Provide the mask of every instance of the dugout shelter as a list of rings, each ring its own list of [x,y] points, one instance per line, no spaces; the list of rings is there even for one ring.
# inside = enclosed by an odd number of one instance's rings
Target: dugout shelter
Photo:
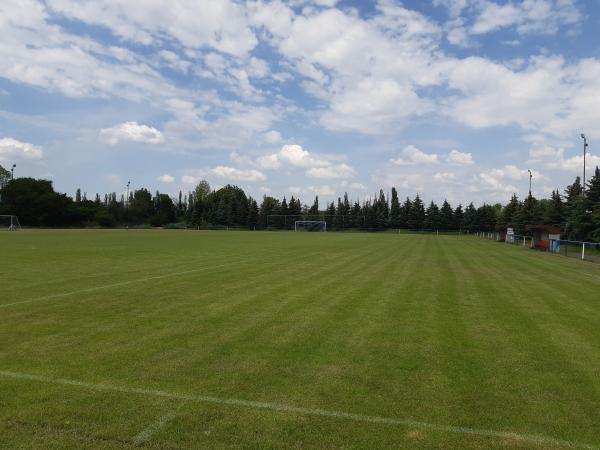
[[[533,247],[540,249],[549,250],[552,240],[560,240],[560,235],[561,231],[559,227],[548,225],[535,224],[526,225],[526,231],[532,236],[533,242]]]

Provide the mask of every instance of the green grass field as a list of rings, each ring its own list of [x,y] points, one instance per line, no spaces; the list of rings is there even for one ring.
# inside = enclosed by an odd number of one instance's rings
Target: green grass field
[[[359,448],[364,449],[389,448],[600,448],[600,265],[468,237],[389,234],[163,231],[29,231],[0,234],[0,449],[40,449]]]

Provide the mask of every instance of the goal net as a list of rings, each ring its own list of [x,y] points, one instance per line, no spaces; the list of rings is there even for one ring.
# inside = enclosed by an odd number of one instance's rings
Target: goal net
[[[300,231],[315,232],[325,232],[327,227],[326,221],[295,221],[294,231],[298,232]]]
[[[20,231],[21,227],[18,219],[16,215],[0,215],[0,231]]]

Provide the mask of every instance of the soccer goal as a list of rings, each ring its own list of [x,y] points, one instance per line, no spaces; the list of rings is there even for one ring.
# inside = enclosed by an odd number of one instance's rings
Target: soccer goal
[[[325,221],[295,221],[294,228],[295,232],[303,231],[312,232],[326,232],[327,225]]]
[[[16,215],[0,215],[0,231],[20,231],[21,227],[18,219]]]

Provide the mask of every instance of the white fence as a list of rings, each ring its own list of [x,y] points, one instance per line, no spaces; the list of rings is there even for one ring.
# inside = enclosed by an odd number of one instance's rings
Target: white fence
[[[596,243],[580,241],[558,240],[552,240],[549,251],[569,257],[598,262],[600,262],[600,243]]]

